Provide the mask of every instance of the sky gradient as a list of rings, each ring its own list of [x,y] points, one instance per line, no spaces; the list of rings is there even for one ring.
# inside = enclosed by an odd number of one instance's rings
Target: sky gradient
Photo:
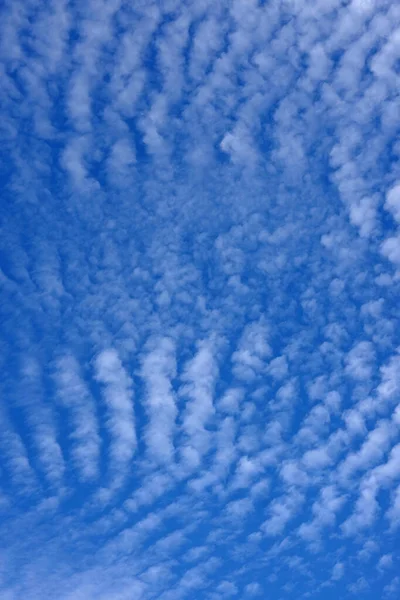
[[[0,290],[0,600],[352,600],[395,600],[400,597],[400,231],[400,4],[394,0],[5,0],[0,9]]]

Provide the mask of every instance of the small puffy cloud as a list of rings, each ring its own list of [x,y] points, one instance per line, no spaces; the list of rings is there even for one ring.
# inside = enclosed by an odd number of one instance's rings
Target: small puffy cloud
[[[331,579],[334,581],[339,581],[344,575],[345,568],[343,563],[342,562],[338,562],[333,567]]]
[[[385,209],[391,212],[393,216],[397,223],[400,223],[400,184],[398,183],[391,188],[388,192],[386,196]]]
[[[252,596],[256,596],[262,593],[262,589],[260,585],[256,582],[253,582],[246,585],[244,590],[247,595]]]
[[[392,581],[383,588],[383,591],[386,597],[393,598],[397,597],[400,589],[400,577],[397,576],[392,579]]]
[[[384,571],[392,567],[393,563],[393,556],[390,554],[386,554],[381,556],[378,562],[377,566],[378,570],[383,571]]]

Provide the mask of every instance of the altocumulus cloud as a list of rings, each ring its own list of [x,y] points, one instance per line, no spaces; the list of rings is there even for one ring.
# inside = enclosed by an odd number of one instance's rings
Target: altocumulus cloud
[[[126,1],[6,0],[1,7],[1,201],[0,270],[1,293],[0,520],[1,542],[0,597],[5,600],[156,600],[251,598],[397,598],[399,593],[400,457],[400,338],[398,301],[400,290],[400,4],[393,0],[204,0]]]

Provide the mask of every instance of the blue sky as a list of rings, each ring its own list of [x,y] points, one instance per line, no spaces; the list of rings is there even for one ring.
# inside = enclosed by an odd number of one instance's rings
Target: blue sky
[[[399,559],[400,491],[400,348],[399,309],[400,275],[400,4],[389,0],[203,0],[125,1],[8,0],[1,6],[0,35],[1,85],[0,386],[0,600],[202,600],[397,599],[400,595]]]

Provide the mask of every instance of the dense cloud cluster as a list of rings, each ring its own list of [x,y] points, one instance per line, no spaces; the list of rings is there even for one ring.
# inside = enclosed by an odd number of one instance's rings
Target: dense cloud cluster
[[[400,292],[400,4],[392,0],[131,0],[90,0],[80,3],[57,0],[7,0],[0,11],[2,232],[0,238],[1,325],[0,524],[1,540],[0,597],[5,600],[158,600],[250,598],[397,598],[400,593],[398,528],[400,524],[400,345],[398,300]]]

